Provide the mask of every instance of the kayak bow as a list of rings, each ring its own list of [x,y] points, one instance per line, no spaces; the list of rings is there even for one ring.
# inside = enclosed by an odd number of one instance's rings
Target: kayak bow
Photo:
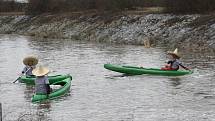
[[[68,74],[66,75],[62,75],[48,76],[49,82],[51,84],[62,80],[68,78],[73,78]],[[19,82],[28,84],[29,85],[35,85],[35,82],[34,82],[36,78],[35,76],[22,76],[19,78]]]

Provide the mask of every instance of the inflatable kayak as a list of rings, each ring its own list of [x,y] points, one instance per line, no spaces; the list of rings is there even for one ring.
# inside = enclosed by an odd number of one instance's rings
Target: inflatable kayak
[[[49,82],[50,83],[54,83],[62,80],[68,78],[72,78],[69,74],[67,75],[62,75],[48,76]],[[25,76],[23,76],[19,78],[19,82],[28,84],[29,85],[35,85],[35,82],[34,82],[36,78],[35,76],[29,76],[31,77]]]
[[[48,99],[54,99],[60,96],[63,96],[64,95],[70,90],[71,82],[72,79],[71,78],[68,78],[64,79],[60,81],[54,83],[50,83],[50,85],[60,85],[61,87],[59,89],[55,90],[49,94],[48,95],[44,94],[34,94],[32,98],[32,102],[38,102]]]
[[[139,67],[127,66],[122,66],[109,64],[105,64],[104,67],[105,68],[109,70],[122,73],[130,75],[139,75],[146,74],[157,75],[172,76],[180,76],[190,74],[194,72],[191,71],[184,70],[172,71],[167,71],[159,69],[153,68],[143,68]]]

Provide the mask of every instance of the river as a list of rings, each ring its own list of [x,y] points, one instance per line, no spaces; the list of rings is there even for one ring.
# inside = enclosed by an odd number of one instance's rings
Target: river
[[[28,37],[17,35],[1,35],[0,38],[0,99],[3,109],[3,121],[68,121],[215,121],[215,69],[215,52],[200,52],[181,50],[183,53],[182,61],[194,70],[194,74],[178,77],[154,76],[145,75],[133,76],[124,76],[119,73],[109,71],[103,68],[103,64],[109,63],[149,67],[161,67],[164,63],[166,59],[166,51],[174,48],[168,48],[168,45],[161,45],[151,48],[144,48],[143,46],[131,45],[121,45],[69,40],[45,39]],[[31,97],[34,91],[32,86],[28,86],[20,83],[12,83],[18,76],[24,66],[22,60],[25,56],[31,54],[39,55],[39,65],[43,65],[49,67],[52,75],[57,74],[71,74],[73,77],[71,89],[68,94],[58,99],[45,102],[41,104],[35,104],[31,103]]]

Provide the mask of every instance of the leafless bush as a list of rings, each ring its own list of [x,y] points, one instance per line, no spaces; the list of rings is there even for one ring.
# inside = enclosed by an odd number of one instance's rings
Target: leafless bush
[[[160,0],[28,0],[28,6],[27,13],[34,14],[38,14],[46,12],[66,12],[86,10],[93,9],[108,11],[114,11],[128,9],[133,9],[137,7],[150,6],[157,6]]]
[[[215,10],[215,0],[165,0],[165,7],[166,7],[168,12],[175,13],[201,13],[210,12],[214,10]]]
[[[0,0],[0,12],[22,12],[25,6],[25,4],[16,2],[13,0],[8,1],[4,0]]]
[[[139,7],[165,7],[167,11],[167,12],[174,13],[200,13],[209,12],[215,10],[215,0],[28,0],[27,6],[26,10],[24,5],[20,3],[14,2],[14,0],[0,0],[0,12],[3,11],[21,11],[25,10],[27,14],[39,14],[49,12],[53,13],[60,12],[69,12],[87,10],[91,9],[95,9],[101,11],[117,11],[135,9]]]

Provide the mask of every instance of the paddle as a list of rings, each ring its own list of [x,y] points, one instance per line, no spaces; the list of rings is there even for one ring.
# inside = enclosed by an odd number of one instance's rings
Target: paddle
[[[19,80],[20,77],[24,75],[24,74],[30,70],[30,67],[26,72],[22,73],[13,83],[14,83]]]

